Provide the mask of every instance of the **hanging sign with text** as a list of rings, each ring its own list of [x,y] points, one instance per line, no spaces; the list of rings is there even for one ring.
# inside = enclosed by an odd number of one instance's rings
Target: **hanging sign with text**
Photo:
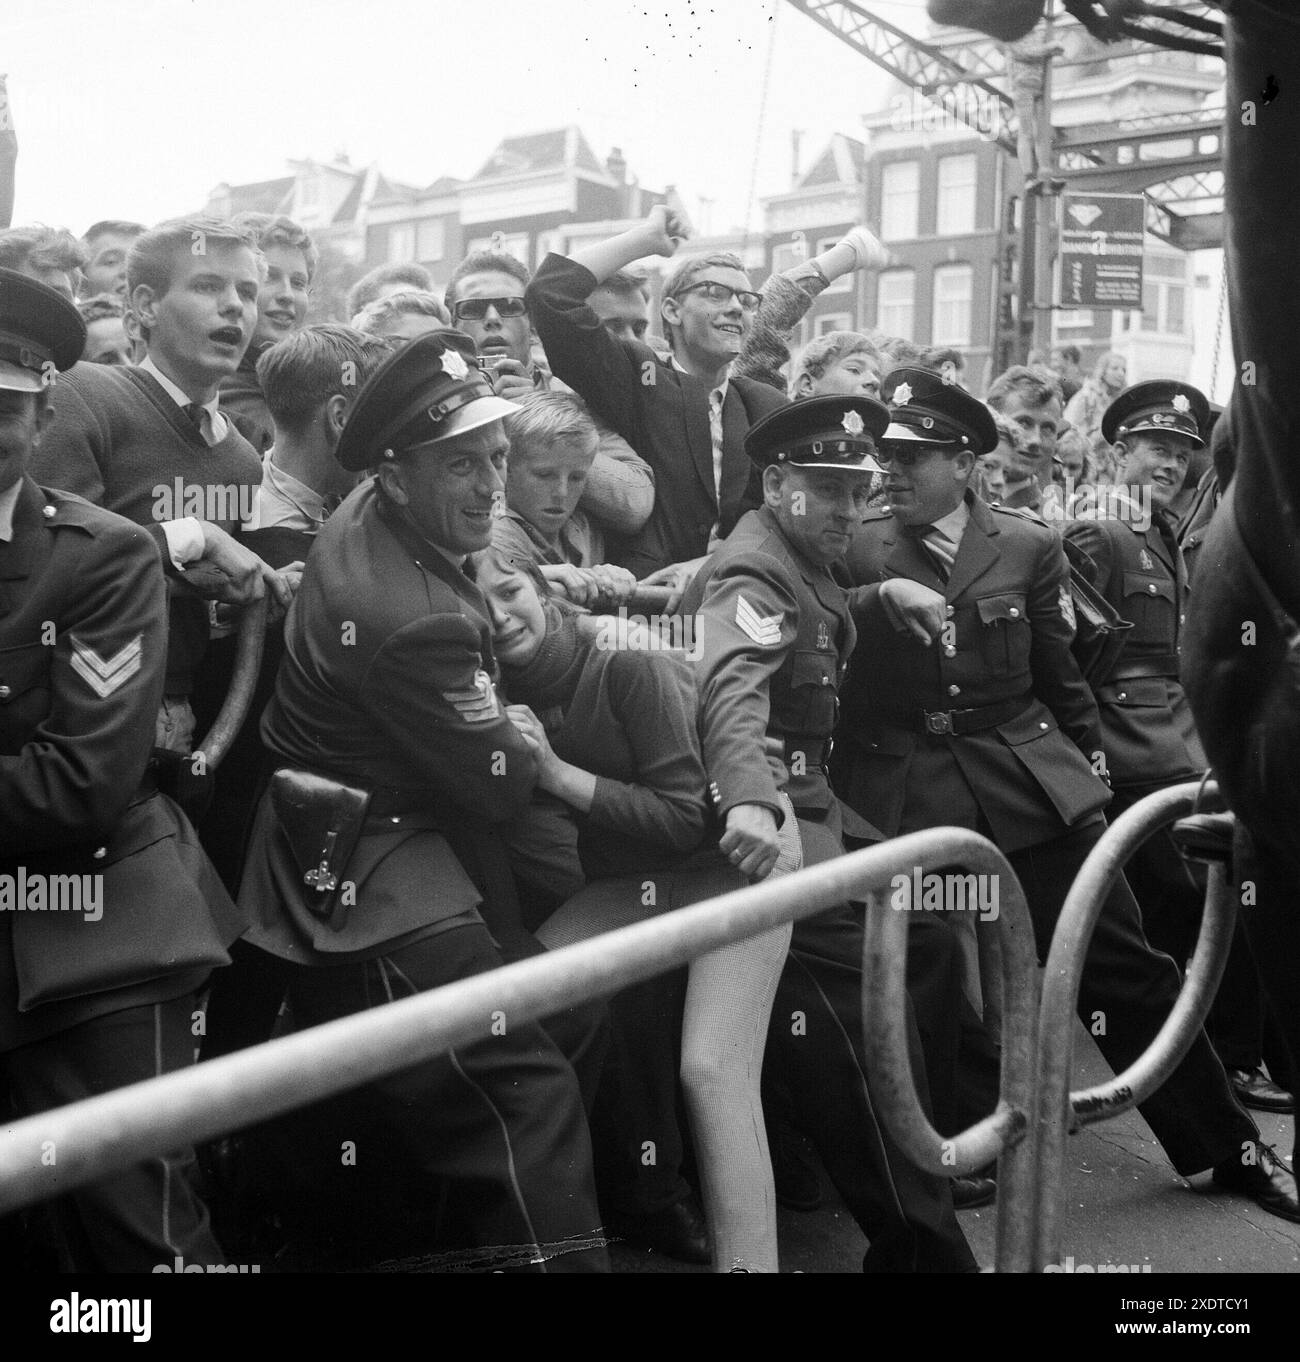
[[[1142,195],[1068,193],[1062,194],[1062,217],[1060,241],[1060,305],[1067,308],[1092,309],[1142,309],[1143,249],[1145,203]]]

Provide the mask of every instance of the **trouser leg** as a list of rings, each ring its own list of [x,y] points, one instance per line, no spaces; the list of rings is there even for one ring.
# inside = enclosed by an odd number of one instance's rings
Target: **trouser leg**
[[[50,1206],[64,1270],[80,1272],[150,1272],[161,1264],[173,1269],[178,1257],[188,1264],[219,1264],[225,1262],[196,1187],[193,1149],[183,1148],[148,1160],[62,1196]],[[186,1067],[193,1064],[195,996],[187,995],[174,1000],[125,1010],[96,1019],[10,1053],[3,1059],[16,1110],[23,1115],[35,1114]],[[52,1187],[57,1185],[58,1147],[53,1148],[49,1165]]]
[[[953,1210],[948,1179],[921,1172],[898,1148],[876,1117],[866,1081],[861,1008],[862,923],[848,906],[795,925],[790,955],[778,985],[769,1035],[767,1065],[790,1092],[794,1119],[815,1145],[833,1184],[870,1241],[864,1271],[971,1271],[975,1264]],[[909,1051],[919,1094],[928,1108],[928,1085],[910,1002],[908,1010]]]
[[[1086,954],[1077,1012],[1114,1071],[1122,1071],[1146,1049],[1169,1015],[1181,986],[1180,973],[1171,958],[1152,949],[1144,934],[1137,904],[1122,875],[1107,894]],[[1257,1129],[1233,1096],[1223,1068],[1202,1030],[1170,1078],[1139,1108],[1179,1173],[1190,1175],[1239,1154],[1243,1143],[1257,1138]],[[1102,822],[1008,856],[1027,895],[1040,958],[1045,957],[1067,891],[1105,827]]]
[[[540,1024],[514,1021],[504,1013],[484,1016],[484,1038],[364,1086],[326,1121],[299,1120],[298,1171],[324,1206],[333,1198],[356,1205],[358,1188],[366,1192],[367,1221],[358,1226],[361,1250],[402,1266],[596,1272],[608,1269],[592,1181],[590,1144],[580,1095],[572,1069]],[[290,989],[295,1015],[303,1025],[313,1025],[496,968],[502,961],[484,927],[467,924],[358,965],[298,971]],[[387,1244],[363,1238],[376,1205],[398,1208],[388,1231],[400,1227]],[[453,1251],[430,1256],[428,1246],[441,1235]]]

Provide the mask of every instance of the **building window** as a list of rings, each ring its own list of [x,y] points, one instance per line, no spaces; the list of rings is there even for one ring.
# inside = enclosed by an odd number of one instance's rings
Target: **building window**
[[[853,329],[853,319],[850,313],[834,313],[817,316],[813,321],[814,335],[820,337],[834,331],[845,331]]]
[[[417,225],[416,236],[416,258],[422,262],[435,262],[443,259],[445,252],[445,225],[441,218],[422,219]]]
[[[976,177],[977,159],[974,153],[942,157],[938,164],[937,212],[936,231],[938,235],[966,234],[975,231],[976,211]]]
[[[408,263],[416,260],[415,248],[416,236],[414,223],[399,223],[390,226],[389,231],[387,259],[389,263]]]
[[[1145,332],[1153,332],[1171,335],[1185,335],[1187,330],[1186,302],[1187,286],[1187,263],[1185,257],[1158,253],[1148,249],[1145,254],[1143,269],[1143,307],[1140,315],[1140,329]]]
[[[933,278],[933,306],[932,345],[964,347],[971,344],[972,267],[964,264],[936,267]]]
[[[771,270],[773,274],[786,272],[804,261],[807,257],[806,245],[801,241],[783,241],[773,246]]]
[[[918,234],[919,188],[919,165],[916,161],[888,163],[882,170],[881,185],[881,235],[884,240],[902,240],[915,238]]]
[[[1094,324],[1094,315],[1091,309],[1062,309],[1055,314],[1055,325],[1058,331],[1084,329],[1092,330]]]
[[[831,281],[827,288],[822,291],[823,295],[846,293],[851,292],[853,285],[853,272],[851,271]],[[828,237],[817,240],[815,253],[819,255],[835,246],[841,238],[837,237]]]
[[[877,328],[887,335],[912,341],[914,330],[914,311],[915,277],[914,270],[890,270],[879,275],[878,290]]]

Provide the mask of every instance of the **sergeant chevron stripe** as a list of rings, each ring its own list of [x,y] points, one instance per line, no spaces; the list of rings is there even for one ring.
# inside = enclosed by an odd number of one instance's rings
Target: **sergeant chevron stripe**
[[[784,611],[771,616],[761,616],[742,594],[737,594],[736,623],[746,635],[759,645],[765,647],[773,647],[779,645],[781,637],[781,625],[784,618]]]
[[[138,634],[112,657],[105,660],[92,648],[74,638],[71,639],[71,666],[100,698],[106,698],[112,694],[140,669],[142,662],[142,634]]]

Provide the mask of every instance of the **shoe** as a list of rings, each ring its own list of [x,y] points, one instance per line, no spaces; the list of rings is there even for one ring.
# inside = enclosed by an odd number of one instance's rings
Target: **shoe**
[[[767,1128],[776,1200],[782,1207],[799,1212],[816,1211],[822,1203],[821,1179],[813,1147],[804,1135],[779,1117],[769,1122]]]
[[[642,1215],[615,1213],[609,1217],[609,1230],[616,1236],[634,1245],[652,1249],[684,1262],[708,1265],[713,1261],[708,1230],[702,1211],[693,1193],[659,1211]]]
[[[957,1210],[971,1209],[989,1204],[995,1200],[997,1193],[997,1183],[994,1177],[976,1174],[949,1179],[954,1206]]]
[[[1255,1140],[1249,1147],[1254,1152],[1253,1160],[1247,1163],[1243,1157],[1235,1157],[1217,1164],[1213,1171],[1213,1181],[1217,1186],[1251,1198],[1264,1210],[1294,1223],[1300,1223],[1300,1203],[1294,1176],[1290,1169],[1271,1147]]]
[[[1252,1070],[1232,1069],[1228,1070],[1228,1077],[1238,1098],[1246,1107],[1269,1112],[1288,1114],[1295,1111],[1293,1095],[1279,1086],[1266,1076],[1260,1067]]]

